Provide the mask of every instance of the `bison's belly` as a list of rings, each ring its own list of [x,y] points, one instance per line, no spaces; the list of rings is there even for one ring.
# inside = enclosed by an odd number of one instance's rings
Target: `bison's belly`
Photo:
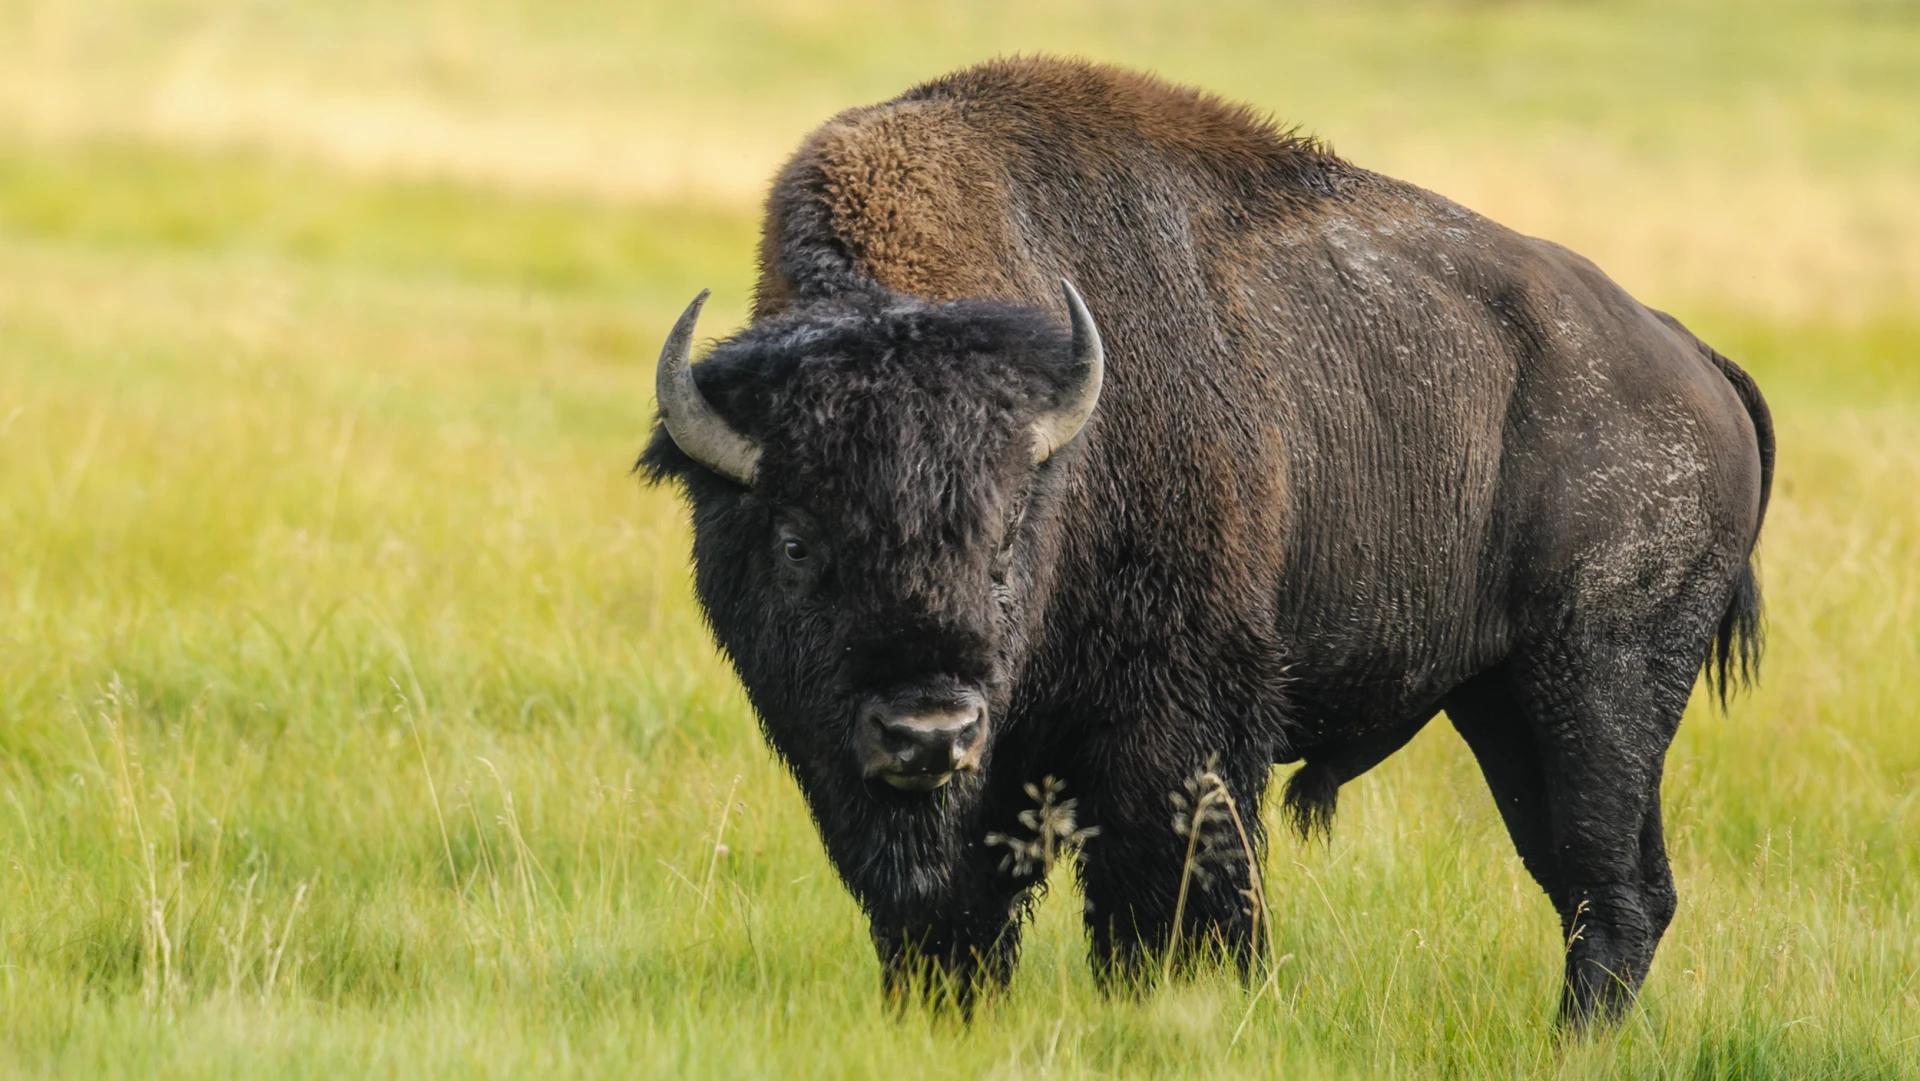
[[[1500,618],[1483,614],[1473,575],[1463,573],[1420,583],[1405,574],[1374,584],[1380,595],[1372,595],[1366,575],[1324,579],[1325,589],[1308,586],[1287,591],[1291,619],[1283,616],[1281,634],[1288,661],[1290,711],[1295,718],[1296,750],[1307,751],[1316,743],[1367,739],[1424,722],[1438,709],[1442,699],[1469,678],[1499,662],[1509,633]]]

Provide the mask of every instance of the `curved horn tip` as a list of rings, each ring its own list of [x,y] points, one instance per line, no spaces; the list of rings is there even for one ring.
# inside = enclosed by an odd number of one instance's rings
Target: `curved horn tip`
[[[1069,279],[1062,277],[1060,282],[1069,313],[1076,351],[1082,353],[1089,362],[1097,361],[1102,349],[1099,329],[1079,292]]]
[[[669,351],[679,353],[685,362],[690,362],[692,334],[705,303],[710,296],[711,290],[704,287],[695,295],[676,320],[663,347],[663,361]]]
[[[1084,307],[1080,294],[1069,278],[1063,276],[1059,280],[1062,291],[1070,307],[1076,305]]]
[[[683,321],[697,318],[711,294],[711,288],[702,288],[692,299],[681,315],[680,320]]]

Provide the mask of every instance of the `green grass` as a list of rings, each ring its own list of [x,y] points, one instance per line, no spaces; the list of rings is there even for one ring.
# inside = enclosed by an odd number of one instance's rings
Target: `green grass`
[[[514,6],[278,5],[215,18],[188,6],[145,1],[124,19],[86,5],[0,4],[0,163],[0,1074],[1114,1075],[1884,1077],[1920,1075],[1920,375],[1917,65],[1915,23],[1896,6],[1774,7],[1746,20],[1716,9],[1422,3],[1362,14],[1310,4],[1290,26],[1234,4],[1192,21],[1144,6],[1041,14],[1028,29],[950,13],[879,17],[868,39],[838,33],[858,11],[763,4],[753,17],[577,11],[537,18]],[[628,123],[641,146],[712,122],[692,160],[763,170],[816,119],[972,55],[1077,39],[1089,50],[1152,64],[1311,119],[1357,158],[1428,179],[1466,178],[1474,204],[1580,246],[1756,373],[1780,422],[1781,471],[1762,556],[1773,630],[1764,687],[1724,716],[1697,708],[1672,752],[1665,798],[1681,905],[1638,1010],[1617,1032],[1583,1043],[1553,1038],[1557,923],[1518,865],[1469,755],[1442,723],[1346,792],[1330,846],[1276,839],[1268,866],[1279,964],[1254,990],[1211,973],[1134,1000],[1101,999],[1085,969],[1069,875],[1043,905],[1016,986],[971,1024],[883,1011],[866,933],[689,600],[683,511],[627,473],[650,417],[651,360],[667,322],[697,287],[716,287],[711,333],[740,320],[750,288],[755,172],[694,192],[610,149],[608,184],[567,153]],[[470,119],[461,141],[360,148],[311,136],[349,92]],[[297,107],[283,127],[196,129],[129,90],[193,80]],[[519,116],[554,118],[554,172],[494,153]],[[1585,196],[1645,211],[1626,227],[1580,214]],[[1787,206],[1786,254],[1758,222]]]

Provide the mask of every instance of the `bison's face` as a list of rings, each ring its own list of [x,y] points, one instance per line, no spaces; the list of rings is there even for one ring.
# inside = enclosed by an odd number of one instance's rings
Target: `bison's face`
[[[995,463],[972,462],[971,476],[946,478],[973,489],[955,501],[941,500],[936,521],[920,506],[904,514],[885,505],[902,493],[860,489],[862,485],[774,485],[779,466],[769,460],[767,514],[757,529],[763,542],[769,572],[756,600],[767,621],[723,637],[757,703],[769,703],[780,693],[808,686],[804,700],[762,710],[774,743],[797,761],[804,750],[820,751],[822,772],[840,769],[901,794],[925,795],[946,786],[955,775],[979,771],[1007,681],[1004,631],[1017,610],[991,558],[1013,528]],[[712,607],[726,584],[711,581],[702,561],[702,595]]]
[[[1097,335],[1085,320],[1071,337],[1046,312],[981,302],[934,306],[894,296],[864,296],[763,321],[723,344],[697,369],[684,364],[693,308],[663,354],[660,383],[663,423],[641,464],[654,475],[681,478],[693,505],[696,589],[717,637],[744,682],[770,740],[796,774],[834,850],[861,843],[856,834],[908,814],[939,818],[962,813],[990,765],[1047,567],[1061,461],[1053,452],[1074,437],[1091,412],[1101,384]]]

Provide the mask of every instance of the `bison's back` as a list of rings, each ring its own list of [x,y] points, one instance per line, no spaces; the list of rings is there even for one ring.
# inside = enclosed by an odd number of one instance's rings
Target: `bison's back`
[[[1758,440],[1740,398],[1696,339],[1631,297],[1586,260],[1550,242],[1525,237],[1411,185],[1376,177],[1339,212],[1322,212],[1300,229],[1261,237],[1269,310],[1245,315],[1245,346],[1270,356],[1288,448],[1289,540],[1280,611],[1299,653],[1302,683],[1322,685],[1330,714],[1343,712],[1336,699],[1379,714],[1417,707],[1508,654],[1531,629],[1605,614],[1595,597],[1678,595],[1685,580],[1716,581],[1744,560],[1757,526]],[[1329,723],[1352,728],[1365,719],[1338,715]]]

